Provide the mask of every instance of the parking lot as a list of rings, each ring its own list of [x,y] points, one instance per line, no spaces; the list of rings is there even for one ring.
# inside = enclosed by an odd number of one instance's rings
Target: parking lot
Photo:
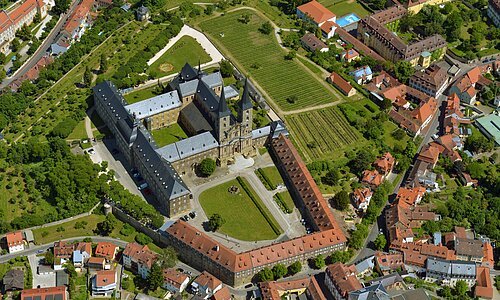
[[[43,275],[39,275],[37,272],[39,266],[42,265],[44,258],[43,256],[36,256],[34,253],[33,255],[29,255],[28,258],[32,272],[33,278],[33,288],[35,288],[52,287],[56,285],[56,276],[54,271],[50,274]]]

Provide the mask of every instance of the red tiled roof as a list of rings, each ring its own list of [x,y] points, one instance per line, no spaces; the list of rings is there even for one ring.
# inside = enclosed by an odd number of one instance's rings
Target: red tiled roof
[[[398,191],[398,193],[396,199],[398,201],[399,205],[406,205],[407,208],[411,207],[416,205],[419,198],[423,197],[426,191],[426,189],[422,187],[410,188],[401,187]]]
[[[17,231],[15,232],[7,233],[6,236],[7,243],[8,247],[18,246],[19,245],[23,244],[23,235],[21,231]]]
[[[94,0],[82,0],[82,1],[73,12],[68,19],[68,20],[64,26],[64,31],[65,31],[69,34],[70,34],[77,28],[81,25],[82,21],[86,19],[87,18],[94,3]]]
[[[312,299],[317,300],[327,300],[314,276],[312,276],[307,278],[301,279],[281,281],[279,282],[275,281],[265,282],[260,283],[259,286],[263,300],[281,300],[280,294],[286,293],[288,291],[302,289],[306,288],[306,293],[310,294]]]
[[[151,268],[153,263],[155,262],[157,258],[157,254],[153,252],[149,249],[147,245],[142,246],[137,243],[133,242],[134,243],[128,243],[126,247],[123,252],[123,255],[129,257],[133,260],[146,265],[150,268]]]
[[[80,242],[76,245],[75,250],[79,250],[83,253],[84,252],[88,253],[90,256],[92,253],[92,244],[89,242]]]
[[[492,299],[493,297],[493,289],[489,269],[485,267],[477,267],[476,270],[476,286],[474,292],[475,297],[479,297],[488,299]]]
[[[488,242],[484,242],[483,245],[484,256],[483,257],[482,265],[489,268],[493,268],[494,266],[494,258],[493,249],[492,245]]]
[[[330,278],[339,293],[344,299],[347,298],[348,293],[363,288],[360,282],[356,276],[356,270],[354,265],[346,266],[341,263],[337,263],[328,266],[326,270],[326,276]]]
[[[104,265],[105,263],[105,258],[101,257],[90,257],[87,262],[89,264],[95,265],[99,264],[100,265]]]
[[[328,34],[332,31],[332,29],[340,27],[334,22],[330,21],[325,21],[320,27],[322,31]]]
[[[7,30],[11,25],[17,24],[21,22],[23,17],[29,14],[33,10],[43,6],[45,4],[41,1],[33,0],[25,0],[22,4],[18,6],[13,10],[9,12],[3,11],[5,10],[0,11],[0,32]]]
[[[390,173],[392,170],[394,166],[395,162],[395,158],[388,152],[386,152],[383,156],[377,159],[374,164],[376,168],[382,172],[384,174]]]
[[[420,152],[417,159],[432,164],[436,164],[439,158],[439,155],[444,151],[444,147],[436,143],[432,142],[432,143],[425,145]]]
[[[186,274],[180,272],[175,269],[171,268],[167,269],[163,269],[163,275],[164,281],[174,286],[178,289],[180,288],[182,284],[188,277]]]
[[[399,253],[395,253],[389,254],[381,252],[376,252],[375,255],[376,262],[381,269],[386,270],[395,270],[399,268],[400,267],[404,266],[403,257],[403,255]]]
[[[101,270],[96,272],[96,286],[97,288],[101,287],[105,287],[111,284],[117,283],[116,282],[116,274],[115,270]]]
[[[299,6],[296,8],[299,10],[303,13],[311,18],[315,23],[319,24],[324,22],[330,19],[335,17],[335,14],[333,13],[318,2],[314,0]]]
[[[373,193],[370,188],[364,187],[366,188],[359,188],[354,190],[353,195],[357,205],[358,206],[362,203],[366,202],[366,199],[372,196],[373,194]]]
[[[464,227],[456,226],[454,228],[454,232],[456,233],[456,237],[459,238],[467,239],[465,238],[467,238],[466,233],[466,231]]]
[[[232,298],[229,290],[227,287],[223,287],[223,288],[216,292],[211,298],[213,300],[231,300]]]
[[[194,283],[195,282],[199,285],[204,287],[208,287],[209,289],[214,290],[223,283],[217,278],[208,272],[204,271],[195,279]]]
[[[338,74],[336,72],[332,72],[329,77],[332,83],[340,89],[346,94],[347,94],[353,89],[352,85]]]
[[[118,246],[112,243],[108,242],[99,242],[96,247],[95,254],[97,256],[103,257],[109,260],[114,260]]]
[[[61,300],[66,300],[66,287],[62,286],[57,286],[59,287],[40,288],[34,289],[28,289],[21,291],[21,300],[34,299],[44,299],[49,298],[54,299],[56,295],[61,295]]]
[[[54,257],[57,258],[71,258],[74,250],[74,245],[72,244],[68,244],[68,243],[64,241],[54,242]]]
[[[362,182],[375,186],[379,186],[383,181],[383,176],[376,170],[366,170],[363,172],[362,181]]]

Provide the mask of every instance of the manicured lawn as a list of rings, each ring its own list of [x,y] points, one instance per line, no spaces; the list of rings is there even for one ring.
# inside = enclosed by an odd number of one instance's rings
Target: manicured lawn
[[[227,53],[230,59],[238,65],[242,72],[249,74],[283,110],[291,110],[328,103],[344,98],[329,86],[322,84],[323,78],[309,73],[307,69],[296,60],[285,60],[283,56],[287,53],[279,46],[273,34],[265,35],[258,31],[260,25],[266,21],[252,11],[244,10],[225,14],[203,22],[200,25],[203,31],[220,46],[221,50]],[[237,20],[244,14],[249,14],[250,22],[246,25]],[[286,101],[292,96],[296,96],[298,100],[293,103]]]
[[[296,206],[295,205],[291,196],[290,192],[286,191],[285,192],[281,192],[280,194],[282,198],[288,207],[292,209]]]
[[[188,137],[187,135],[177,123],[176,123],[161,129],[151,131],[152,134],[159,148],[160,147],[173,143],[174,143],[182,139],[184,139]]]
[[[193,38],[189,36],[183,36],[164,54],[155,62],[149,67],[148,72],[150,75],[156,78],[175,73],[181,70],[185,63],[187,62],[193,66],[197,66],[199,62],[202,64],[210,61],[211,59],[199,43]]]
[[[143,89],[142,89],[125,94],[124,97],[127,103],[130,104],[134,103],[151,98],[160,94],[160,90],[159,89],[157,85],[150,87]]]
[[[44,244],[61,239],[83,236],[90,236],[94,235],[93,229],[96,229],[97,223],[101,222],[105,219],[105,215],[90,214],[92,215],[81,218],[72,220],[68,222],[62,224],[49,227],[41,228],[33,230],[34,237],[37,244]],[[75,224],[78,222],[83,222],[83,221],[88,223],[82,228],[75,228]],[[64,231],[57,232],[57,228],[64,228]]]
[[[67,140],[79,140],[88,138],[85,127],[85,120],[81,120],[83,121],[79,122],[73,131],[67,138]]]
[[[371,13],[365,9],[361,4],[354,0],[337,1],[335,0],[320,0],[318,1],[335,14],[337,18],[341,17],[350,13],[354,13],[362,18],[366,16]]]
[[[334,107],[290,115],[286,117],[288,128],[291,132],[297,147],[301,153],[304,160],[308,162],[319,159],[326,158],[332,159],[332,155],[342,153],[346,146],[357,145],[365,141],[359,132],[349,124],[338,108]]]
[[[212,214],[219,213],[226,222],[219,230],[221,232],[237,239],[248,241],[263,240],[268,240],[275,239],[277,235],[256,206],[240,185],[236,179],[222,184],[205,191],[199,196],[199,201],[207,216],[210,217]],[[237,194],[233,194],[228,191],[231,186],[236,186],[239,190]],[[256,196],[255,192],[252,193]]]
[[[278,170],[275,166],[273,166],[271,167],[262,168],[262,171],[269,180],[272,185],[272,186],[276,187],[277,185],[285,183],[281,176]]]

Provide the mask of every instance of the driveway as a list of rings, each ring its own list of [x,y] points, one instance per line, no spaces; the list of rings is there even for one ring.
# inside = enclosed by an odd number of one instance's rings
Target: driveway
[[[42,288],[47,287],[52,287],[56,285],[56,277],[55,272],[51,274],[45,275],[41,275],[37,274],[37,272],[38,266],[42,264],[44,258],[43,257],[39,257],[34,254],[30,254],[32,255],[28,255],[28,258],[32,272],[33,278],[33,288],[42,287]]]

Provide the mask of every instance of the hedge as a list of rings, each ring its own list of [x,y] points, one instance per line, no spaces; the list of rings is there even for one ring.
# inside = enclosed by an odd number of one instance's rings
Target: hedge
[[[261,168],[258,168],[256,174],[262,182],[266,188],[266,189],[270,190],[274,190],[276,188],[272,183],[265,173]]]
[[[274,218],[271,217],[265,207],[263,207],[263,203],[257,199],[245,182],[239,175],[236,179],[254,203],[271,227],[275,234],[279,235],[283,232],[282,231],[279,225],[275,224]]]
[[[289,208],[286,203],[282,197],[280,193],[276,193],[274,197],[275,200],[282,211],[286,212],[284,213],[290,214],[292,211],[293,210]]]

